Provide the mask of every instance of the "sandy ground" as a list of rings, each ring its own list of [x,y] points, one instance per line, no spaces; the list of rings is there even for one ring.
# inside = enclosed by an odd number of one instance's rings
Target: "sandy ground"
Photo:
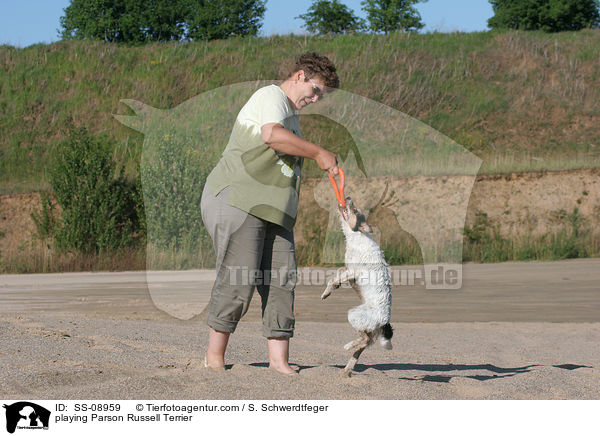
[[[419,285],[394,287],[394,350],[388,351],[375,346],[364,352],[352,378],[341,378],[339,373],[349,356],[341,347],[356,336],[345,320],[345,311],[358,302],[352,291],[342,290],[323,303],[318,299],[322,287],[302,285],[297,290],[297,326],[289,361],[299,369],[298,377],[284,377],[267,369],[265,340],[261,337],[258,298],[232,337],[227,357],[229,364],[225,372],[214,372],[200,367],[208,332],[201,315],[187,320],[176,319],[157,309],[150,299],[143,273],[118,273],[10,276],[0,276],[0,399],[90,399],[600,399],[600,259],[559,262],[465,265],[463,290],[430,292]],[[195,279],[175,285],[191,290],[210,289],[211,272],[199,272]]]

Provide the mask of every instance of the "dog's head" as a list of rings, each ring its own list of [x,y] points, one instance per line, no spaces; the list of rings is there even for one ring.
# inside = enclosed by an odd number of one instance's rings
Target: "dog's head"
[[[346,197],[346,207],[339,207],[339,211],[341,216],[343,220],[349,227],[353,232],[359,231],[365,233],[371,233],[372,231],[370,227],[367,223],[366,217],[362,211],[355,205],[350,197]]]

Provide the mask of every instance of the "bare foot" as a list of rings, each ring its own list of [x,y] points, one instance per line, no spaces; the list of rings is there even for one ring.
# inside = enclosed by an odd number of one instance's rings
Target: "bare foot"
[[[271,362],[269,365],[269,369],[276,371],[285,375],[298,375],[298,372],[296,371],[292,368],[286,363],[282,363],[278,364]]]
[[[216,356],[211,355],[207,352],[205,356],[204,365],[204,367],[209,368],[213,370],[225,370],[224,359],[223,357],[218,355]]]

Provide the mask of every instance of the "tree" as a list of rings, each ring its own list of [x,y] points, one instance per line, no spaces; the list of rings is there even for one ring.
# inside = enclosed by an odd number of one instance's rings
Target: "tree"
[[[150,0],[142,3],[148,6],[139,9],[143,12],[142,17],[147,26],[145,30],[148,40],[159,41],[180,40],[184,38],[185,34],[185,21],[189,4],[183,0]]]
[[[233,35],[257,35],[265,10],[265,0],[221,0],[217,1],[201,0],[71,0],[71,4],[64,10],[65,14],[61,19],[61,27],[60,36],[64,39],[98,39],[109,42],[127,42],[166,41],[189,39],[211,39],[226,38]]]
[[[424,27],[419,13],[412,5],[426,0],[364,0],[360,3],[367,14],[367,18],[369,22],[369,29],[375,32],[382,32],[386,33],[397,31],[403,31],[418,30]]]
[[[525,30],[542,30],[548,32],[573,31],[600,26],[600,0],[490,0],[495,15],[487,21],[490,28],[505,28]]]
[[[62,29],[60,36],[64,39],[98,39],[109,42],[143,42],[153,40],[165,41],[182,39],[184,35],[185,11],[189,2],[185,0],[72,0],[70,5],[64,10],[65,14],[60,20]]]
[[[337,34],[361,31],[364,27],[364,21],[355,16],[353,12],[347,8],[344,4],[339,3],[338,0],[315,0],[306,13],[294,18],[299,18],[305,21],[304,27],[309,33],[328,34]]]
[[[262,24],[262,20],[266,9],[265,6],[266,1],[254,0],[223,0],[219,1],[203,1],[203,6],[192,11],[187,22],[189,28],[188,37],[191,39],[201,39],[205,40],[220,39],[224,39],[233,36],[256,36]]]

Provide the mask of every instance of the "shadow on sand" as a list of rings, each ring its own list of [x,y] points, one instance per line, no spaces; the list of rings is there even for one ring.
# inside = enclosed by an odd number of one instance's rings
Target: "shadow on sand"
[[[380,371],[419,371],[440,373],[441,372],[468,371],[475,371],[480,370],[488,372],[493,374],[457,375],[425,374],[412,377],[397,377],[402,380],[428,382],[447,383],[453,378],[459,377],[477,380],[481,381],[511,377],[515,376],[519,374],[531,372],[536,367],[546,366],[537,364],[519,367],[509,368],[500,367],[490,364],[469,365],[467,364],[406,364],[398,363],[396,364],[383,364],[365,365],[357,364],[353,372],[360,373],[370,369],[374,369]],[[562,364],[560,365],[552,365],[552,367],[568,370],[573,370],[579,368],[592,368],[591,366],[568,364]],[[341,370],[345,366],[339,365],[333,365]]]

